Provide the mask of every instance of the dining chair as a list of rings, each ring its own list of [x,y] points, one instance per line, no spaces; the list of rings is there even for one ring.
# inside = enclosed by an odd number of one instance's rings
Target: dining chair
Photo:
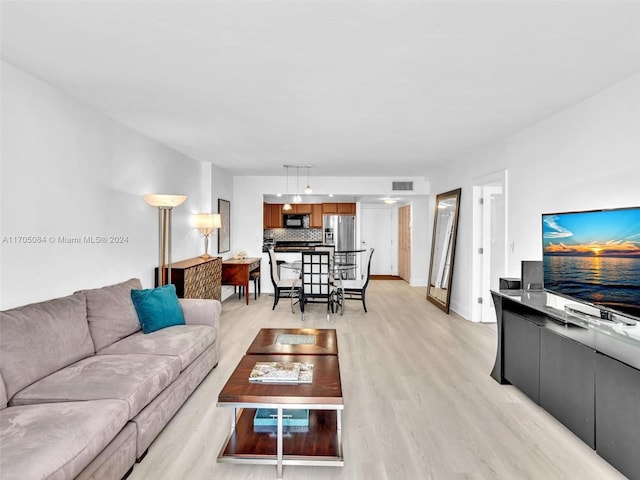
[[[327,320],[330,320],[330,310],[333,311],[333,305],[335,292],[335,288],[332,284],[332,273],[330,257],[330,252],[326,251],[310,251],[308,252],[302,252],[302,270],[301,277],[300,302],[301,316],[304,321],[306,305],[310,303],[322,303],[326,304],[327,312]]]
[[[298,293],[299,287],[297,279],[280,279],[278,270],[278,266],[273,248],[268,250],[269,255],[269,259],[271,280],[274,288],[274,302],[272,310],[274,310],[279,301],[281,295],[285,295],[289,297],[292,297]]]
[[[366,290],[370,279],[371,261],[374,251],[374,247],[368,250],[368,258],[366,272],[363,278],[354,280],[341,280],[341,294],[342,300],[361,300],[363,305],[364,311],[367,312],[366,304],[365,302]]]
[[[320,246],[316,246],[313,251],[320,252],[329,252],[330,264],[333,267],[335,260],[335,246],[331,245],[324,245]],[[335,273],[335,271],[332,272]]]

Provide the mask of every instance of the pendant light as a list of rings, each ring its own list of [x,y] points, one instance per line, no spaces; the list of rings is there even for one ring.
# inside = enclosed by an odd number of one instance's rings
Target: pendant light
[[[307,170],[308,178],[307,185],[304,190],[304,193],[308,195],[313,193],[313,191],[311,187],[310,186],[309,175],[309,171],[311,167],[312,166],[306,166]]]
[[[291,205],[288,201],[289,194],[288,193],[288,173],[289,167],[288,165],[284,165],[284,166],[286,170],[286,197],[284,198],[287,198],[286,202],[283,206],[283,211],[287,211],[292,210],[292,206]]]
[[[299,192],[299,166],[296,166],[296,194],[293,198],[293,203],[300,203],[303,201],[302,200],[298,192]]]

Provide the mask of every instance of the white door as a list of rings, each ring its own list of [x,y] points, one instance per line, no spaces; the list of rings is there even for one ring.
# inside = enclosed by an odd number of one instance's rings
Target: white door
[[[397,249],[395,248],[393,239],[397,237],[397,226],[393,221],[393,209],[388,207],[383,207],[362,205],[360,213],[361,229],[361,248],[365,249],[374,248],[375,250],[371,262],[371,275],[395,275],[397,272]]]
[[[499,289],[499,278],[505,274],[506,268],[506,170],[497,174],[475,180],[474,185],[474,257],[473,268],[474,272],[473,297],[474,304],[472,320],[482,322],[496,322],[495,310],[490,291]]]

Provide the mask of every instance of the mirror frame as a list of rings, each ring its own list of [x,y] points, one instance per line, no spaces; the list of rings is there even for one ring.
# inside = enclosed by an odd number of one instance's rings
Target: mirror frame
[[[448,314],[449,310],[452,280],[453,276],[458,223],[461,192],[461,187],[450,191],[439,194],[436,197],[434,214],[433,231],[430,262],[427,289],[427,300]],[[436,240],[440,238],[444,239],[442,235],[438,235],[442,228],[446,228],[439,215],[439,205],[443,202],[449,201],[455,198],[455,209],[453,213],[454,216],[449,237],[449,249],[448,254],[449,272],[446,281],[446,292],[441,292],[438,296],[435,291],[437,287],[433,285],[431,280],[434,273],[434,257],[436,250]],[[445,244],[438,247],[444,248]],[[442,287],[437,290],[445,290]]]

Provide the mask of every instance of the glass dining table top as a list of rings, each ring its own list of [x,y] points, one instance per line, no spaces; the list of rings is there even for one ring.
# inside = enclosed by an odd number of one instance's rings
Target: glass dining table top
[[[333,255],[332,263],[335,271],[351,269],[357,266],[354,258],[356,254],[366,252],[365,248],[359,250],[337,251]],[[293,270],[302,270],[302,259],[280,263],[281,267],[287,268]]]
[[[302,270],[302,260],[295,260],[297,261],[287,262],[280,264],[280,268],[286,268],[291,270],[300,271]],[[349,270],[354,268],[358,265],[354,263],[340,263],[338,264],[333,264],[332,267],[334,271],[338,271]]]

